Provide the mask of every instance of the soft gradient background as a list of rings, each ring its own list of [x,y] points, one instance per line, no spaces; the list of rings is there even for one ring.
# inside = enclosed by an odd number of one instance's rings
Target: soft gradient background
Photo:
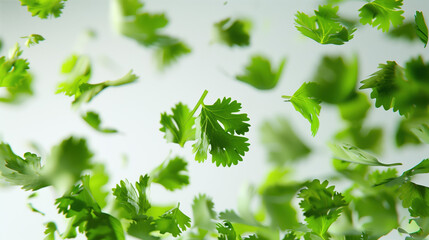
[[[300,179],[313,178],[323,178],[332,171],[330,157],[326,144],[343,125],[335,108],[323,104],[320,119],[320,130],[315,138],[311,137],[309,123],[288,103],[282,102],[281,95],[290,95],[305,81],[310,81],[321,57],[326,54],[350,57],[357,54],[359,58],[361,81],[377,70],[377,65],[393,59],[402,65],[411,57],[421,55],[429,61],[428,48],[424,49],[420,42],[411,43],[387,38],[382,32],[368,26],[360,27],[351,41],[342,46],[322,45],[300,35],[294,27],[294,14],[298,11],[312,13],[322,1],[308,0],[293,1],[281,0],[205,0],[145,0],[147,10],[166,13],[171,20],[165,32],[183,40],[191,46],[192,52],[162,73],[157,70],[151,51],[142,47],[132,40],[116,34],[110,23],[109,0],[68,0],[60,18],[44,20],[34,17],[16,0],[0,0],[0,37],[3,41],[2,56],[18,41],[22,47],[25,40],[20,37],[35,33],[42,35],[47,40],[29,49],[24,47],[23,57],[28,59],[34,78],[35,95],[19,106],[0,104],[0,139],[9,143],[18,155],[34,150],[30,146],[33,141],[44,151],[39,154],[45,157],[51,147],[71,135],[87,138],[90,147],[95,154],[95,161],[105,163],[110,174],[109,188],[126,178],[133,182],[141,175],[149,172],[169,156],[181,155],[189,161],[190,187],[174,192],[168,192],[157,186],[152,187],[150,197],[155,203],[174,203],[179,201],[185,213],[192,216],[191,207],[192,200],[198,193],[205,193],[214,199],[216,211],[236,208],[239,191],[247,184],[259,184],[271,167],[266,160],[266,153],[260,144],[259,129],[262,122],[277,116],[286,116],[293,124],[299,135],[314,149],[311,157],[298,165],[295,176]],[[160,113],[168,110],[180,101],[193,107],[205,88],[209,91],[205,102],[210,104],[218,98],[230,97],[242,103],[243,109],[250,117],[251,130],[247,135],[251,144],[250,150],[239,165],[228,168],[217,167],[208,161],[202,164],[194,162],[190,143],[183,150],[173,144],[167,144],[160,130]],[[41,190],[38,197],[31,201],[35,207],[44,212],[46,216],[31,212],[26,206],[29,193],[15,187],[0,188],[0,239],[43,239],[43,223],[56,220],[61,230],[65,228],[63,217],[57,214],[53,203],[57,195],[49,188]],[[117,79],[132,69],[140,78],[137,83],[117,88],[108,89],[79,111],[71,110],[71,98],[54,94],[56,85],[64,79],[59,72],[62,61],[72,53],[81,53],[89,55],[93,62],[92,82]],[[403,162],[398,171],[407,169],[428,156],[427,146],[421,147],[407,146],[399,151],[394,149],[394,131],[399,118],[397,113],[379,109],[369,114],[368,126],[380,125],[385,127],[385,152],[379,159],[384,162]],[[286,57],[287,61],[281,80],[275,90],[259,91],[234,79],[234,75],[241,73],[252,54],[265,54],[277,67],[281,58]],[[212,25],[216,22],[227,17],[244,17],[252,20],[251,46],[247,48],[230,48],[213,42]],[[100,114],[104,126],[118,128],[120,134],[104,135],[93,131],[79,116],[86,110],[94,110]],[[429,15],[429,0],[408,0],[404,2],[405,17],[412,20],[416,9]],[[343,16],[357,20],[359,9],[366,1],[351,1],[342,5],[340,11]],[[85,33],[89,30],[95,31],[96,39],[89,39]],[[400,239],[394,232],[384,239]],[[418,183],[428,185],[428,179],[419,178]]]

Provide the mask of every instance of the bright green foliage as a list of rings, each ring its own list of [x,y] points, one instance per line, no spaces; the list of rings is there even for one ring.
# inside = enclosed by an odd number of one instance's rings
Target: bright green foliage
[[[365,128],[359,125],[356,126],[355,124],[351,123],[350,126],[339,132],[335,136],[336,141],[353,145],[361,149],[365,149],[370,150],[376,153],[380,153],[382,149],[383,137],[383,129],[378,127],[372,128]]]
[[[217,214],[214,210],[214,204],[211,198],[205,195],[201,194],[194,198],[194,199],[192,207],[193,213],[193,226],[198,227],[196,228],[203,229],[209,231],[213,231],[215,228],[215,223],[213,220],[217,219]]]
[[[195,139],[195,127],[194,129],[195,117],[191,116],[191,112],[187,105],[181,104],[183,103],[178,103],[172,110],[172,115],[170,115],[165,112],[161,114],[161,120],[162,128],[159,130],[165,133],[165,139],[169,142],[178,143],[182,148],[187,141]]]
[[[87,111],[89,112],[86,112],[86,115],[82,115],[82,119],[87,123],[94,129],[99,132],[104,133],[116,133],[117,131],[117,130],[110,128],[103,128],[99,125],[101,125],[101,120],[99,116],[96,112],[91,111]]]
[[[407,40],[412,41],[418,38],[416,26],[414,22],[404,22],[404,23],[393,29],[389,30],[388,35],[393,38],[399,38]]]
[[[64,140],[58,145],[53,147],[50,154],[47,159],[44,169],[44,173],[50,180],[54,186],[62,190],[67,190],[77,182],[81,177],[83,171],[92,168],[91,160],[93,153],[89,150],[85,139],[71,137]]]
[[[416,11],[415,18],[415,22],[417,30],[417,35],[421,41],[425,44],[425,48],[427,46],[428,40],[428,29],[423,16],[423,13],[419,11]]]
[[[334,186],[328,187],[328,180],[322,183],[318,180],[315,180],[307,184],[307,188],[301,190],[297,197],[302,199],[299,204],[304,213],[305,219],[310,229],[319,236],[324,239],[330,226],[340,215],[343,207],[347,205],[342,195],[334,190]]]
[[[18,96],[25,94],[26,95],[32,95],[31,85],[32,81],[32,77],[28,71],[29,67],[29,63],[26,59],[20,58],[22,51],[17,43],[11,50],[7,59],[4,55],[0,57],[0,87],[5,87],[8,93],[8,95],[0,97],[0,102],[12,102],[16,100]]]
[[[387,64],[380,64],[379,66],[380,70],[373,74],[367,79],[362,81],[363,85],[360,87],[361,89],[372,88],[371,98],[376,99],[376,107],[384,106],[385,111],[393,107],[393,111],[399,111],[400,114],[408,116],[417,111],[423,110],[425,111],[429,105],[429,90],[428,86],[429,72],[429,63],[424,62],[421,56],[420,57],[414,58],[408,61],[405,68],[400,67],[396,62],[388,61]]]
[[[222,222],[224,223],[218,223],[216,224],[216,228],[219,234],[218,240],[237,240],[236,233],[233,226],[230,222],[226,221]]]
[[[294,232],[289,232],[291,233],[288,233],[284,236],[282,240],[299,240],[299,237],[298,239]]]
[[[424,124],[422,124],[410,130],[421,140],[421,141],[425,143],[429,143],[429,129],[428,125]]]
[[[23,189],[28,190],[32,190],[34,191],[49,185],[42,173],[41,159],[37,155],[28,152],[24,154],[24,159],[14,154],[10,146],[4,143],[0,143],[0,175],[8,182],[14,185],[20,185]]]
[[[182,231],[184,231],[191,226],[190,221],[191,223],[191,219],[182,212],[179,210],[179,206],[177,206],[177,207],[170,210],[163,214],[160,218],[156,220],[156,224],[157,228],[160,232],[161,233],[170,233],[175,237],[179,236],[180,235]]]
[[[269,154],[269,160],[273,163],[278,166],[282,166],[289,163],[296,161],[308,155],[311,151],[309,147],[298,137],[288,120],[285,118],[278,117],[272,121],[268,121],[263,123],[260,130],[261,134],[261,140]]]
[[[105,189],[105,187],[109,180],[109,176],[105,170],[105,166],[102,164],[94,164],[91,170],[93,172],[90,176],[90,181],[89,186],[93,196],[96,202],[97,202],[101,209],[103,209],[107,204],[107,198],[110,192]]]
[[[250,38],[249,33],[251,26],[250,21],[243,19],[239,19],[233,20],[230,18],[226,18],[214,24],[215,34],[215,40],[230,47],[235,46],[243,47],[245,46],[249,46],[250,42]]]
[[[296,111],[300,112],[304,118],[305,118],[310,122],[312,135],[315,136],[318,130],[319,126],[319,121],[318,116],[320,113],[321,106],[320,105],[320,100],[315,98],[311,95],[310,90],[314,83],[303,83],[299,89],[291,96],[282,96],[286,102],[291,102],[293,105]]]
[[[168,190],[173,191],[177,189],[180,189],[185,186],[189,184],[189,177],[187,174],[187,162],[183,159],[179,157],[176,157],[166,162],[163,162],[162,164],[152,171],[151,175],[153,183],[158,183],[165,187]]]
[[[46,19],[48,17],[53,16],[56,18],[60,16],[64,7],[64,5],[67,0],[20,0],[22,6],[27,6],[28,11],[31,12],[32,16],[38,16],[42,19]]]
[[[106,213],[102,212],[100,207],[95,200],[90,190],[90,180],[89,176],[84,176],[82,179],[82,184],[74,186],[70,193],[64,195],[56,200],[57,207],[59,212],[65,215],[66,218],[71,218],[70,224],[72,228],[78,228],[79,232],[84,233],[88,240],[104,239],[119,240],[123,240],[125,239],[123,230],[120,221],[114,217]],[[73,237],[73,232],[68,233],[72,235]]]
[[[39,43],[40,42],[45,40],[46,39],[42,36],[37,34],[31,34],[31,35],[23,37],[21,38],[25,38],[28,40],[25,43],[26,46],[29,47],[30,47]]]
[[[134,39],[140,44],[146,47],[151,47],[155,49],[156,57],[161,68],[169,65],[181,56],[188,54],[192,51],[190,49],[186,44],[175,38],[166,35],[160,32],[162,29],[168,25],[168,18],[163,14],[156,14],[145,12],[143,8],[143,4],[138,0],[114,0],[112,5],[113,13],[113,22],[118,31],[125,36]]]
[[[355,57],[350,61],[346,61],[341,57],[336,57],[324,56],[321,61],[314,75],[313,80],[316,84],[310,85],[311,95],[319,99],[323,102],[336,104],[345,102],[355,96],[356,92],[355,90],[358,77],[358,64],[357,57]]]
[[[210,146],[210,153],[212,156],[212,162],[219,166],[219,165],[226,166],[236,165],[240,161],[242,161],[242,157],[248,150],[249,143],[247,143],[247,138],[237,135],[242,135],[249,131],[249,127],[247,114],[236,114],[241,108],[241,104],[236,101],[232,101],[231,98],[223,98],[222,100],[218,99],[213,105],[206,105],[202,104],[201,112],[196,121],[196,133],[197,141],[193,146],[193,150],[196,154],[195,159],[200,162],[204,161],[207,157],[207,153]]]
[[[146,192],[148,187],[149,175],[141,176],[140,177],[139,181],[135,183],[135,187],[130,183],[126,180],[124,181],[120,181],[120,184],[113,188],[113,194],[116,198],[116,200],[119,204],[121,206],[125,209],[129,219],[137,219],[145,214],[151,206],[147,197],[147,193]]]
[[[46,240],[55,240],[55,234],[58,230],[56,224],[53,222],[49,222],[45,224],[46,228],[44,232],[44,234],[47,236],[43,239]]]
[[[315,10],[315,15],[310,17],[304,13],[299,12],[295,15],[296,19],[295,18],[296,27],[303,35],[312,39],[322,44],[330,44],[341,45],[347,42],[353,38],[353,32],[357,29],[350,27],[346,27],[342,22],[342,21],[337,14],[339,8],[338,6],[324,5],[320,5],[318,11]]]
[[[91,65],[89,57],[82,55],[72,55],[66,59],[62,65],[61,69],[61,73],[66,75],[66,80],[62,82],[58,85],[56,93],[63,93],[68,96],[72,96],[79,97],[81,93],[80,85],[88,82],[91,76]]]
[[[127,230],[128,234],[142,240],[158,240],[161,238],[151,235],[151,232],[155,232],[157,230],[155,222],[152,217],[142,217],[131,223]]]
[[[367,113],[371,106],[371,102],[370,104],[368,97],[362,92],[358,93],[353,97],[347,101],[343,102],[340,104],[338,104],[339,111],[342,119],[352,123],[362,122],[365,118]]]
[[[249,84],[254,87],[261,90],[266,90],[273,89],[277,84],[281,76],[286,60],[283,58],[277,70],[272,69],[270,61],[266,57],[256,55],[251,58],[251,62],[246,66],[244,74],[236,76],[236,79],[245,83]]]
[[[398,177],[394,176],[389,177],[391,178],[386,178],[382,181],[378,181],[377,185],[388,183],[388,185],[394,185],[394,184],[398,185],[402,184],[411,180],[414,175],[420,174],[429,173],[429,159],[424,159],[418,164],[412,168],[406,171],[404,171],[402,175]]]
[[[347,144],[329,144],[329,146],[332,151],[334,155],[337,159],[354,163],[372,166],[389,166],[402,165],[399,163],[385,164],[378,161],[376,157],[365,151],[354,146]]]
[[[359,13],[360,21],[363,25],[368,24],[379,29],[382,29],[383,32],[387,32],[392,24],[393,27],[401,25],[404,19],[402,15],[405,11],[400,10],[402,5],[402,0],[375,0],[368,3],[358,10],[360,11],[360,15]]]

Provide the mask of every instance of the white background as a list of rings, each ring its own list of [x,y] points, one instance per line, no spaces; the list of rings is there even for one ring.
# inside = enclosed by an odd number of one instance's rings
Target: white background
[[[322,45],[300,35],[294,27],[294,15],[298,10],[311,14],[321,1],[307,0],[294,1],[276,0],[244,0],[228,1],[168,0],[146,1],[146,9],[153,12],[165,12],[170,20],[165,32],[186,42],[193,49],[191,53],[163,72],[157,70],[151,51],[126,38],[115,33],[110,24],[109,2],[105,0],[71,0],[67,2],[61,17],[44,20],[34,17],[16,0],[0,0],[0,37],[3,42],[2,56],[18,41],[24,48],[23,57],[28,59],[34,78],[35,95],[19,106],[0,104],[0,138],[9,143],[19,156],[31,150],[30,143],[35,141],[45,151],[42,156],[61,141],[71,135],[85,137],[95,155],[95,161],[106,163],[110,177],[109,188],[126,178],[133,182],[141,175],[149,172],[169,156],[181,155],[189,161],[190,187],[174,192],[168,192],[154,185],[149,195],[154,203],[174,203],[179,201],[185,213],[192,217],[191,206],[192,200],[198,193],[205,193],[212,197],[217,211],[235,208],[238,193],[245,184],[259,184],[271,167],[266,160],[266,153],[259,141],[259,127],[263,121],[281,115],[290,119],[298,133],[314,149],[310,158],[298,165],[296,175],[298,179],[322,178],[332,171],[330,157],[326,144],[338,129],[344,127],[335,108],[323,105],[320,117],[320,129],[315,138],[311,137],[309,123],[288,103],[282,102],[281,95],[291,95],[305,81],[310,81],[320,59],[324,54],[351,56],[358,54],[360,65],[360,80],[364,79],[377,70],[377,65],[393,59],[402,65],[410,58],[421,54],[427,62],[429,54],[420,42],[412,43],[389,39],[382,32],[368,26],[360,27],[351,41],[342,46]],[[194,162],[190,143],[182,149],[173,144],[167,144],[159,128],[160,113],[167,111],[180,101],[193,107],[205,88],[210,92],[204,102],[211,105],[217,98],[230,97],[242,103],[243,109],[250,117],[251,128],[247,136],[251,145],[244,161],[230,168],[216,167],[209,160],[201,164]],[[63,230],[63,217],[57,214],[53,202],[57,195],[49,188],[41,190],[38,198],[32,201],[35,207],[46,213],[46,217],[33,213],[26,206],[28,193],[16,187],[0,188],[0,239],[43,239],[44,223],[55,219]],[[92,83],[120,78],[131,69],[140,77],[137,83],[117,88],[107,89],[81,110],[75,111],[70,108],[72,99],[60,94],[54,95],[56,85],[65,78],[59,74],[61,62],[72,53],[88,54],[93,62]],[[403,162],[399,171],[409,168],[428,156],[428,151],[420,147],[408,146],[398,151],[394,149],[394,132],[398,119],[398,114],[379,109],[369,115],[368,126],[385,126],[385,154],[379,157],[382,162]],[[286,57],[287,61],[280,82],[274,90],[260,91],[236,80],[234,76],[242,72],[251,55],[258,53],[269,57],[277,68],[281,58]],[[213,42],[212,24],[228,17],[247,17],[254,23],[251,33],[251,48],[230,48]],[[92,130],[79,116],[85,110],[94,110],[100,114],[104,126],[117,128],[121,134],[103,135]],[[429,0],[409,0],[404,2],[405,18],[412,19],[416,9],[429,16]],[[366,2],[353,0],[342,5],[340,11],[343,16],[358,20],[358,9]],[[34,33],[42,35],[47,40],[29,49],[23,46],[24,40],[19,38]],[[97,38],[87,42],[85,32],[90,29],[95,31]],[[124,163],[124,154],[128,160]],[[420,183],[425,183],[422,177]]]

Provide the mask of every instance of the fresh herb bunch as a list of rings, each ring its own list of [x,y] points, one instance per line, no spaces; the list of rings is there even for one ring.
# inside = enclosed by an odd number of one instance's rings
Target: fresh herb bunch
[[[429,158],[417,159],[417,164],[405,170],[396,167],[407,162],[393,163],[387,159],[380,160],[376,156],[382,153],[384,128],[368,126],[367,116],[372,106],[378,111],[391,111],[399,119],[394,135],[396,147],[429,144],[429,60],[424,51],[428,41],[428,28],[422,11],[415,11],[413,19],[404,19],[403,0],[377,0],[362,2],[353,19],[343,18],[342,10],[348,7],[347,0],[331,0],[322,2],[312,16],[307,9],[297,12],[294,18],[296,30],[315,44],[326,45],[350,45],[367,24],[388,37],[420,41],[422,53],[401,64],[390,58],[378,65],[378,70],[363,79],[359,77],[358,55],[349,58],[339,55],[327,55],[322,57],[311,81],[305,82],[293,93],[288,91],[277,99],[284,102],[285,109],[293,107],[310,125],[311,135],[316,139],[323,122],[318,119],[325,109],[337,108],[346,127],[333,134],[333,140],[325,145],[331,152],[334,174],[306,179],[294,179],[290,171],[315,150],[297,132],[291,121],[283,117],[264,122],[260,127],[262,144],[268,153],[267,160],[272,167],[263,183],[248,188],[240,198],[238,210],[215,211],[215,200],[204,193],[195,193],[190,214],[178,200],[172,205],[164,205],[152,200],[149,193],[152,188],[161,187],[171,192],[186,188],[191,183],[188,170],[190,163],[185,157],[171,155],[152,170],[142,173],[136,182],[124,179],[117,182],[114,188],[108,190],[109,175],[104,164],[94,160],[96,156],[85,138],[72,136],[64,139],[46,154],[38,150],[17,155],[6,141],[0,143],[0,179],[5,187],[14,185],[31,192],[28,204],[32,211],[50,217],[32,205],[30,201],[49,187],[58,195],[54,203],[57,211],[67,223],[65,227],[59,222],[49,219],[44,230],[45,240],[85,237],[89,239],[123,239],[127,237],[147,240],[167,239],[276,240],[378,239],[393,232],[405,239],[427,239],[429,235],[429,187],[420,184],[415,180],[418,175],[427,177],[429,172]],[[240,167],[250,153],[254,142],[250,133],[255,130],[250,114],[245,113],[246,102],[240,102],[230,97],[219,98],[214,101],[205,100],[210,92],[205,89],[195,104],[180,102],[168,109],[160,109],[159,134],[168,143],[191,153],[196,162],[212,161],[214,167]],[[111,21],[118,33],[153,52],[158,68],[164,71],[174,63],[192,52],[192,45],[165,33],[169,20],[165,13],[153,13],[141,0],[111,0]],[[61,65],[62,80],[55,84],[56,89],[53,93],[72,97],[71,106],[92,129],[105,137],[122,133],[120,129],[104,127],[100,116],[96,111],[86,109],[88,103],[120,88],[125,91],[143,78],[130,69],[117,79],[93,83],[94,60],[86,53],[72,53]],[[44,44],[49,45],[49,38],[36,34],[25,36],[27,49],[22,49],[17,42],[7,55],[0,57],[0,85],[6,95],[0,97],[2,104],[24,104],[32,96],[37,80],[33,82],[31,59],[26,59],[24,52]],[[275,65],[264,54],[250,54],[248,64],[231,79],[256,91],[267,92],[276,88],[281,80],[286,62],[284,57]],[[232,16],[213,22],[214,42],[233,51],[247,48],[253,44],[251,19]],[[54,21],[67,11],[67,0],[18,0],[33,16]]]

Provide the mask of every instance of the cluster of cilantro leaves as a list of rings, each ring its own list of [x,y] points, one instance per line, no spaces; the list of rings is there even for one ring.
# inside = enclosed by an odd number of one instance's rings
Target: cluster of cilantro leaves
[[[74,238],[80,233],[91,239],[125,239],[126,234],[136,238],[156,240],[171,237],[185,239],[262,240],[378,239],[395,229],[409,239],[426,239],[429,235],[429,187],[417,184],[413,179],[416,175],[429,173],[429,159],[425,159],[399,175],[395,166],[402,163],[382,163],[372,153],[381,153],[383,134],[382,127],[368,127],[364,120],[371,106],[370,100],[361,89],[369,89],[377,107],[398,111],[401,117],[396,134],[396,145],[429,143],[429,64],[420,56],[410,59],[403,68],[393,60],[379,65],[379,70],[359,84],[357,56],[347,60],[341,56],[323,56],[311,82],[306,82],[291,96],[282,97],[310,122],[312,135],[316,136],[320,124],[318,118],[323,104],[335,105],[347,126],[334,136],[334,142],[329,144],[333,157],[333,166],[336,172],[331,182],[352,182],[340,193],[326,180],[293,181],[289,170],[298,162],[311,154],[311,149],[296,133],[287,119],[279,118],[262,126],[262,142],[266,148],[270,162],[276,165],[256,191],[249,191],[241,198],[238,212],[229,209],[219,213],[214,210],[214,202],[209,196],[202,194],[196,196],[192,205],[192,219],[179,209],[180,203],[169,206],[156,205],[148,196],[151,184],[159,184],[169,191],[175,191],[190,184],[186,160],[178,156],[167,159],[149,173],[141,176],[134,184],[125,179],[121,181],[110,191],[105,189],[109,178],[103,164],[94,162],[92,152],[83,138],[70,137],[53,147],[49,155],[42,157],[29,151],[20,158],[7,143],[0,143],[0,175],[2,180],[28,191],[35,191],[49,187],[61,195],[55,202],[58,212],[68,219],[68,227],[64,230],[59,229],[54,221],[46,223],[45,239]],[[196,161],[203,162],[210,156],[216,166],[230,166],[239,164],[249,150],[248,138],[242,136],[250,130],[248,114],[240,113],[241,104],[230,98],[217,99],[211,106],[204,103],[206,90],[193,109],[180,102],[167,113],[161,113],[161,131],[167,141],[185,147],[187,142],[191,142]],[[135,40],[142,45],[153,49],[161,66],[167,66],[183,55],[190,53],[190,48],[177,38],[166,35],[161,31],[168,23],[166,15],[146,12],[140,0],[114,0],[114,23],[121,34]],[[130,71],[118,80],[91,83],[91,61],[88,56],[75,54],[65,60],[61,70],[66,79],[58,85],[56,93],[61,93],[74,98],[72,106],[77,108],[90,101],[108,87],[119,86],[135,82],[139,78]],[[372,0],[359,9],[359,22],[363,25],[371,25],[393,36],[416,36],[427,46],[428,32],[422,12],[417,11],[411,24],[404,23],[402,0]],[[342,45],[351,40],[358,27],[355,21],[341,18],[338,13],[341,0],[320,6],[313,17],[298,11],[295,21],[297,30],[307,37],[321,44]],[[32,95],[28,60],[21,57],[22,51],[17,43],[9,56],[0,57],[0,87],[4,87],[10,95],[0,98],[4,102],[14,102],[20,94]],[[286,60],[282,60],[274,71],[268,58],[254,54],[242,73],[236,79],[262,91],[275,88],[281,76]],[[250,20],[227,18],[213,24],[216,34],[215,41],[230,47],[245,47],[250,45]],[[33,15],[42,18],[59,17],[66,0],[19,0]],[[116,129],[101,127],[101,118],[95,111],[88,111],[81,116],[92,128],[102,133],[117,133]],[[28,35],[25,45],[30,47],[46,39],[38,34]],[[409,227],[401,222],[398,204],[408,211]],[[253,211],[252,198],[260,199],[257,212]],[[385,171],[373,170],[374,167],[386,167]],[[29,203],[32,211],[42,213]]]

